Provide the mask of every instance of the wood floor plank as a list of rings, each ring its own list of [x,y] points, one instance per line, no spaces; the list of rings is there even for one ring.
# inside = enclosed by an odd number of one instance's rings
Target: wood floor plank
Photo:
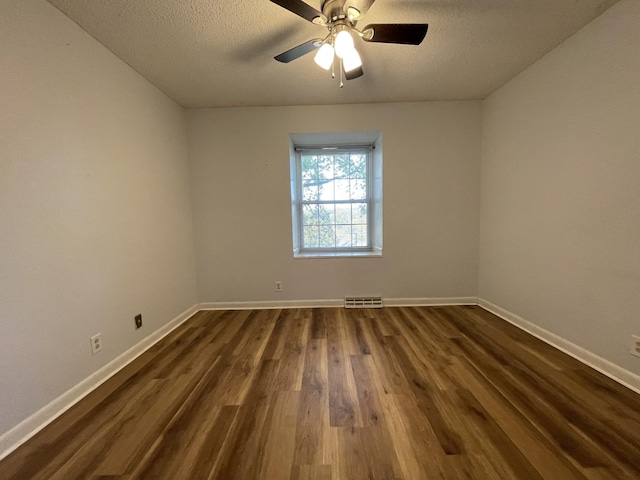
[[[276,320],[274,326],[262,356],[262,359],[280,359],[284,351],[287,331],[290,325],[292,320],[295,316],[296,310],[289,309],[285,309],[280,311]]]
[[[238,409],[219,408],[224,398],[223,393],[231,390],[238,391],[235,381],[228,381],[228,375],[237,359],[231,355],[234,348],[232,343],[223,344],[219,342],[226,337],[221,335],[207,346],[213,352],[208,355],[206,350],[199,352],[198,359],[207,370],[203,375],[196,372],[195,378],[198,382],[182,405],[157,443],[136,469],[141,478],[160,478],[174,470],[184,471],[184,463],[171,462],[171,452],[178,448],[188,451],[187,457],[200,456],[200,450],[207,450],[202,444],[207,437],[207,426],[218,429],[228,428],[229,412],[234,412]],[[194,461],[193,468],[199,471],[206,470],[209,466],[207,462]],[[231,319],[227,324],[232,332],[236,333],[238,321]],[[235,317],[244,323],[247,318],[244,314]],[[219,355],[215,357],[212,353],[216,351]],[[219,410],[221,419],[216,415]]]
[[[400,394],[385,394],[382,398],[382,402],[385,421],[398,463],[399,469],[395,473],[396,477],[408,480],[418,480],[426,478],[442,478],[437,472],[444,456],[439,448],[438,442],[430,428],[428,421],[414,405],[411,396]]]
[[[180,421],[174,422],[165,434],[157,439],[157,444],[131,473],[132,478],[158,479],[165,478],[208,478],[214,467],[224,441],[237,415],[238,406],[208,406],[206,416],[200,415],[201,423],[193,422],[185,423]],[[184,456],[179,463],[172,459],[171,452],[176,451],[184,452]]]
[[[279,366],[279,360],[266,360],[260,363],[256,377],[256,381],[248,395],[246,401],[239,409],[234,423],[223,445],[214,470],[209,478],[214,479],[251,478],[259,478],[259,474],[256,470],[256,460],[259,454],[257,448],[267,414],[273,389]]]
[[[149,450],[156,439],[163,432],[175,413],[176,407],[181,404],[192,379],[186,376],[182,376],[172,383],[166,382],[161,388],[167,391],[169,395],[155,396],[145,406],[141,416],[136,409],[132,414],[133,416],[119,422],[116,437],[109,441],[109,448],[104,454],[104,459],[96,469],[96,475],[125,475],[134,464]]]
[[[295,453],[296,423],[300,400],[300,391],[277,391],[272,398],[260,440],[257,446],[258,456],[256,464],[258,475],[271,480],[285,480],[289,479]]]
[[[365,438],[365,448],[369,449],[369,455],[380,458],[387,457],[389,464],[394,472],[401,472],[399,461],[393,447],[389,434],[388,426],[385,419],[384,412],[380,396],[384,395],[381,381],[375,378],[375,365],[370,355],[356,355],[351,357],[351,363],[354,376],[361,413],[365,427],[372,427],[367,430],[367,438]]]
[[[310,338],[315,339],[326,339],[327,334],[326,333],[327,329],[326,325],[326,321],[327,309],[312,309],[311,322],[312,320]]]
[[[397,308],[392,309],[388,308],[383,309],[360,309],[357,311],[362,313],[359,316],[360,319],[378,320],[378,325],[380,332],[383,336],[396,336],[402,333],[397,329],[393,319],[393,312],[398,312]]]
[[[364,319],[361,323],[366,340],[372,354],[383,383],[385,393],[405,393],[409,391],[410,387],[402,370],[390,347],[389,341],[393,336],[384,336],[376,318],[371,319]]]
[[[234,356],[250,358],[256,363],[261,359],[263,353],[266,348],[275,325],[279,314],[279,310],[258,310],[253,311],[243,326],[244,328],[233,338],[229,341],[235,343],[235,348],[233,352]]]
[[[527,455],[517,448],[514,442],[500,427],[493,418],[466,388],[461,388],[454,393],[450,393],[450,400],[449,405],[459,413],[460,424],[464,423],[467,428],[458,430],[468,432],[477,440],[486,438],[488,441],[477,443],[478,454],[484,453],[497,471],[501,466],[506,470],[508,478],[534,479],[539,480],[543,478],[531,463]]]
[[[382,420],[382,408],[378,392],[376,390],[372,374],[371,372],[376,368],[371,364],[369,356],[354,355],[350,357],[351,366],[354,376],[357,394],[358,402],[364,426],[378,426]]]
[[[0,480],[103,479],[309,480],[554,479],[640,479],[640,396],[477,306],[371,308],[367,309],[315,308],[199,312],[0,462]]]
[[[292,318],[288,323],[286,333],[282,335],[283,339],[283,346],[279,357],[280,361],[280,369],[276,383],[276,390],[294,390],[298,391],[301,389],[305,362],[305,349],[309,334],[310,320],[305,318]]]
[[[369,347],[363,331],[361,321],[362,315],[358,309],[344,309],[343,323],[345,342],[345,353],[348,355],[370,355],[371,351]]]
[[[433,387],[429,382],[423,371],[418,370],[412,361],[406,347],[406,343],[394,338],[389,340],[391,346],[411,386],[411,391],[416,399],[416,403],[419,409],[428,420],[430,425],[438,440],[442,451],[447,455],[460,455],[464,450],[463,443],[459,435],[453,427],[449,418],[444,414],[443,407],[446,403],[442,391]]]
[[[359,409],[357,407],[357,396],[353,374],[346,350],[345,339],[345,331],[340,322],[344,322],[339,309],[334,316],[327,320],[328,378],[330,426],[335,427],[363,426],[363,424]]]
[[[456,377],[460,380],[460,385],[464,385],[497,424],[520,450],[531,462],[543,478],[583,478],[583,474],[563,456],[554,451],[553,445],[535,430],[527,428],[527,419],[490,385],[483,381],[484,379],[475,374],[472,366],[464,358],[454,359],[452,367]]]
[[[290,480],[332,480],[332,472],[331,465],[294,465],[291,473]]]
[[[451,383],[447,374],[439,370],[443,365],[447,366],[449,355],[444,356],[433,347],[434,342],[429,338],[428,333],[425,329],[427,322],[419,320],[409,315],[407,309],[397,309],[388,314],[389,320],[394,323],[399,334],[394,337],[398,338],[402,338],[409,347],[407,353],[410,357],[416,368],[425,373],[429,378],[429,383],[434,385],[443,390],[451,387]]]
[[[335,443],[337,447],[335,451],[335,456],[332,460],[334,468],[335,477],[340,479],[361,480],[377,479],[386,480],[393,480],[395,476],[390,458],[387,451],[382,450],[376,446],[376,439],[383,437],[379,426],[369,427],[350,427],[331,427],[336,438]]]
[[[294,464],[299,466],[308,465],[319,465],[328,464],[326,449],[324,443],[325,435],[330,426],[329,405],[327,340],[310,338],[307,344],[303,377],[297,421]]]
[[[86,438],[68,458],[61,464],[52,469],[39,472],[33,478],[62,480],[70,478],[85,478],[93,471],[97,470],[105,458],[110,446],[117,438],[120,422],[135,421],[135,413],[138,411],[136,405],[149,406],[166,385],[168,380],[157,380],[153,379],[132,398],[130,403],[123,406],[118,415],[116,422],[105,422],[97,435]]]

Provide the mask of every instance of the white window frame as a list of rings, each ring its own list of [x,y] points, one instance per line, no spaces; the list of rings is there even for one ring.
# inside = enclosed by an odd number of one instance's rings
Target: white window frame
[[[382,257],[382,132],[329,132],[314,134],[290,134],[290,153],[291,193],[293,254],[295,258],[373,257]],[[367,151],[367,191],[366,195],[367,213],[367,246],[353,247],[317,247],[303,248],[303,204],[320,204],[359,203],[358,200],[332,201],[302,201],[302,181],[301,154],[313,151],[328,153],[347,151]]]
[[[296,181],[298,192],[303,192],[302,177],[302,155],[336,155],[342,153],[364,153],[366,160],[366,190],[365,199],[353,200],[303,200],[298,194],[296,205],[298,220],[298,236],[299,254],[311,254],[372,252],[372,234],[371,230],[372,222],[372,177],[373,145],[357,146],[341,146],[329,147],[299,146],[295,147],[296,167]],[[352,204],[365,203],[367,207],[367,225],[366,246],[338,247],[304,247],[304,226],[302,222],[304,205],[332,205],[345,204],[354,205]]]

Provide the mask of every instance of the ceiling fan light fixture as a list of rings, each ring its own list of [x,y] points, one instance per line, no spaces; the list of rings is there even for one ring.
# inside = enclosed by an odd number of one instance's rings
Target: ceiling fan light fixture
[[[359,18],[361,14],[360,10],[355,7],[351,6],[350,5],[347,9],[347,15],[351,20],[355,20]]]
[[[324,43],[317,52],[314,58],[315,63],[319,66],[325,70],[328,70],[331,66],[333,62],[334,56],[334,49],[329,43]]]
[[[355,48],[352,48],[344,58],[343,56],[343,65],[345,72],[350,72],[362,66],[361,58],[359,54]]]
[[[352,37],[346,28],[339,31],[335,39],[335,52],[338,57],[343,58],[348,55],[350,51],[354,50],[354,42]]]
[[[341,87],[345,86],[343,80],[352,80],[360,77],[364,74],[360,54],[355,48],[353,33],[366,42],[409,45],[420,45],[426,36],[429,25],[425,23],[375,23],[359,28],[355,26],[376,0],[321,0],[321,12],[309,5],[306,0],[270,0],[274,3],[310,22],[327,28],[328,33],[324,39],[315,38],[273,57],[279,62],[286,63],[318,50],[314,57],[315,63],[323,69],[331,71],[331,77],[335,78],[337,72]]]

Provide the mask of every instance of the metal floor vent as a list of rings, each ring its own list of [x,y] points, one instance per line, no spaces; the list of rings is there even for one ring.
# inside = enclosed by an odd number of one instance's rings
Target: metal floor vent
[[[378,296],[370,296],[366,297],[345,297],[345,308],[383,308],[382,297]]]

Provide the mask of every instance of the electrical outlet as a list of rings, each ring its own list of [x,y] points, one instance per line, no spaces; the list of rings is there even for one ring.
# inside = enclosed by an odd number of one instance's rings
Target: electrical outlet
[[[102,348],[101,333],[98,333],[90,338],[92,355],[94,355],[103,349]]]
[[[633,347],[630,353],[635,356],[640,357],[640,336],[636,335],[632,335],[633,343]]]
[[[283,290],[283,286],[282,281],[275,281],[275,291],[278,292],[282,292]]]
[[[135,328],[138,329],[142,327],[142,314],[137,314],[134,319],[135,323]]]

